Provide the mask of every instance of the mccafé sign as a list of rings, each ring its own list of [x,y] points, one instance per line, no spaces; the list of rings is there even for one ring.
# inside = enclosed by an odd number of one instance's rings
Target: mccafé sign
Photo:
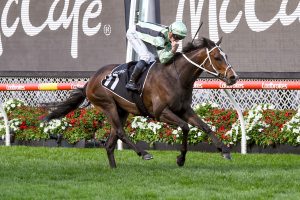
[[[102,0],[0,0],[0,71],[94,71],[107,64],[125,62],[126,52],[126,46],[125,9],[123,1],[115,0],[104,1]]]
[[[187,25],[188,31],[188,37],[183,42],[183,46],[195,36],[201,22],[203,22],[203,26],[196,37],[207,37],[214,41],[218,41],[223,36],[223,41],[220,46],[228,56],[230,62],[238,73],[243,72],[251,72],[246,75],[252,74],[255,77],[260,77],[261,72],[266,72],[265,74],[272,72],[300,72],[300,66],[299,68],[300,58],[299,49],[300,39],[299,35],[300,31],[300,0],[179,0],[175,1],[169,0],[160,0],[161,24],[169,24],[176,20],[182,21]],[[279,78],[283,75],[278,74]]]
[[[277,10],[274,10],[272,17],[266,21],[261,20],[257,15],[257,3],[260,0],[237,0],[240,2],[244,2],[243,10],[236,10],[234,13],[234,20],[228,21],[227,13],[230,5],[236,1],[232,0],[225,0],[221,1],[215,0],[198,0],[200,1],[191,0],[179,0],[177,11],[176,20],[182,20],[184,15],[188,15],[184,10],[187,5],[187,1],[189,2],[190,9],[191,29],[191,34],[195,35],[199,25],[202,20],[203,22],[202,15],[204,4],[208,2],[208,13],[209,35],[211,40],[218,41],[219,39],[219,34],[220,30],[225,33],[229,34],[236,30],[239,25],[242,18],[244,18],[250,30],[254,32],[262,32],[267,30],[278,21],[282,26],[288,26],[295,22],[300,25],[300,0],[297,5],[292,12],[287,13],[288,11],[287,7],[290,0],[282,0]],[[220,9],[217,8],[217,2],[221,4]],[[277,4],[278,0],[273,3]]]
[[[107,64],[125,62],[126,52],[125,2],[130,1],[110,0],[0,0],[0,71],[94,71]],[[183,20],[188,28],[188,36],[183,42],[188,42],[195,35],[201,21],[205,22],[198,36],[205,36],[217,42],[222,35],[223,39],[221,46],[228,56],[229,61],[237,72],[300,72],[299,38],[300,28],[300,0],[159,0],[160,14],[161,23],[167,25],[177,20]]]
[[[2,33],[5,37],[9,37],[13,36],[19,26],[23,28],[26,35],[31,36],[36,36],[39,34],[47,27],[52,31],[55,31],[62,27],[65,29],[72,28],[71,47],[71,54],[73,58],[78,58],[78,39],[79,25],[83,33],[87,36],[92,36],[98,33],[102,25],[100,20],[96,25],[90,27],[88,23],[89,20],[97,17],[101,14],[102,8],[102,0],[96,0],[90,1],[88,7],[84,10],[81,9],[83,3],[88,2],[85,0],[75,0],[74,6],[70,8],[70,4],[69,0],[64,0],[63,10],[58,18],[54,19],[54,12],[58,9],[58,4],[62,0],[54,0],[48,12],[48,18],[44,20],[44,22],[38,26],[33,25],[30,20],[32,17],[30,12],[31,0],[8,0],[4,7],[1,17],[0,54],[1,56],[3,52],[3,46],[1,41]],[[20,7],[21,11],[12,24],[8,24],[8,19],[14,7]],[[79,24],[79,12],[84,12],[82,20],[82,24]],[[71,13],[67,12],[71,9]],[[107,30],[108,35],[110,30]]]

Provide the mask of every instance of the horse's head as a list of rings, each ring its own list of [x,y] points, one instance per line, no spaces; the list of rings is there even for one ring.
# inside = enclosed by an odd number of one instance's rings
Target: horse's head
[[[220,47],[220,45],[222,38],[216,43],[206,38],[204,38],[195,41],[195,44],[190,43],[188,45],[183,51],[183,52],[190,52],[190,58],[183,53],[183,56],[191,63],[197,67],[205,71],[210,74],[211,74],[225,82],[228,85],[232,85],[236,83],[238,79],[237,75],[228,61],[227,56]],[[197,42],[200,44],[196,44]]]

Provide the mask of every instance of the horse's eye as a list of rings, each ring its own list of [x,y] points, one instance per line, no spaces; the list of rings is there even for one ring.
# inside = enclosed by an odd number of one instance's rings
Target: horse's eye
[[[221,61],[223,60],[219,57],[215,57],[215,60],[217,61]]]

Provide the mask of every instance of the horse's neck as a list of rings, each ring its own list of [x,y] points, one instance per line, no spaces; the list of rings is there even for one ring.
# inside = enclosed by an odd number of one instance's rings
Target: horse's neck
[[[178,75],[178,78],[182,86],[183,85],[185,87],[191,87],[200,75],[202,71],[203,70],[201,70],[189,62],[182,56],[181,56],[172,64],[174,64]]]

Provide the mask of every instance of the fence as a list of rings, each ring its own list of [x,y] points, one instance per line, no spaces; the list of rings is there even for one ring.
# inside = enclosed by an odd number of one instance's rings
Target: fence
[[[195,83],[195,89],[193,92],[193,106],[194,106],[202,102],[213,102],[217,104],[222,108],[233,108],[233,106],[225,93],[221,89],[232,89],[231,92],[234,99],[238,103],[242,110],[250,109],[256,105],[261,104],[270,103],[274,105],[276,109],[297,109],[300,104],[300,81],[295,79],[296,80],[253,80],[245,79],[240,81],[233,86],[227,86],[223,83],[215,80],[216,79],[201,79]]]
[[[222,108],[233,108],[232,104],[222,89],[232,89],[231,92],[233,97],[243,110],[249,109],[258,104],[266,103],[270,103],[274,105],[276,109],[297,109],[300,104],[300,84],[299,80],[250,80],[244,79],[240,81],[232,87],[227,87],[224,83],[220,82],[215,79],[199,79],[195,84],[195,89],[193,92],[193,97],[192,106],[205,102],[213,102],[218,104]],[[14,77],[3,77],[0,81],[0,100],[3,102],[9,99],[16,98],[21,100],[32,106],[39,106],[40,103],[62,101],[67,97],[70,91],[66,89],[72,89],[83,84],[89,78],[54,78],[34,77],[30,78]],[[64,83],[75,83],[70,85]],[[42,85],[38,83],[44,83]]]
[[[280,108],[293,107],[298,107],[299,103],[299,98],[300,82],[296,80],[292,81],[240,81],[232,86],[227,86],[223,82],[212,80],[199,80],[194,83],[193,101],[193,105],[199,104],[202,97],[202,102],[215,102],[219,100],[222,104],[224,108],[234,106],[238,113],[241,124],[242,131],[241,150],[241,154],[246,154],[246,137],[245,126],[240,104],[245,105],[258,104],[253,99],[256,94],[249,93],[248,89],[253,89],[265,91],[288,91],[285,98],[281,98],[281,99],[274,97],[274,92],[271,92],[270,95],[264,95],[264,98],[258,98],[267,100],[269,104],[271,100],[275,101],[275,105]],[[73,83],[16,83],[12,84],[8,83],[4,83],[0,84],[0,91],[7,91],[21,93],[19,92],[46,91],[59,92],[74,89],[78,87],[83,87],[85,82],[77,80],[77,82]],[[205,91],[205,89],[230,89],[234,91],[247,90],[244,96],[235,96],[227,90],[224,90],[228,98],[225,97],[224,93],[219,92],[214,94],[211,96],[207,93],[200,93],[197,91]],[[44,93],[38,93],[41,97],[30,98],[33,99],[38,99],[39,102],[35,102],[35,104],[49,102],[53,102],[66,99],[66,95],[62,98],[51,99]],[[7,118],[5,113],[2,109],[2,111],[6,125],[6,145],[10,145],[8,125]],[[24,97],[28,100],[28,96],[14,96],[11,98],[17,98],[24,101]],[[296,91],[294,99],[292,95],[291,101],[288,101],[291,91]],[[58,97],[54,95],[50,95],[53,97]],[[232,89],[239,89],[240,90],[234,90]],[[220,96],[221,94],[221,98],[217,98]],[[242,107],[245,109],[246,106]]]

